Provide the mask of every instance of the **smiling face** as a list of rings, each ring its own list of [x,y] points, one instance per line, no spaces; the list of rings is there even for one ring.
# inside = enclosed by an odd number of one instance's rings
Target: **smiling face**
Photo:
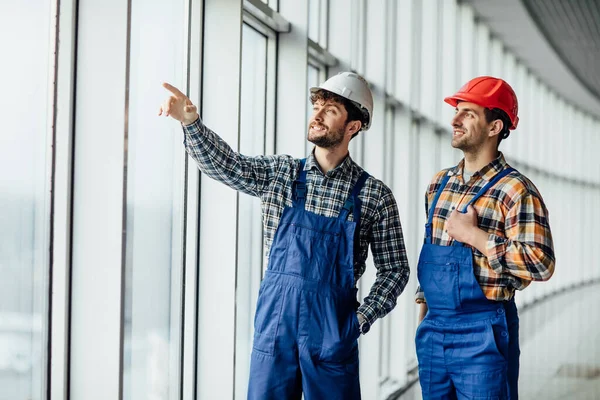
[[[319,147],[328,149],[336,147],[344,141],[344,137],[346,133],[348,124],[346,122],[348,115],[345,106],[330,99],[328,100],[318,100],[313,103],[313,112],[309,121],[308,134],[308,140]]]
[[[456,113],[451,122],[453,129],[452,146],[465,152],[472,153],[477,153],[490,139],[488,125],[484,112],[484,108],[473,103],[465,102],[460,102],[456,108]]]

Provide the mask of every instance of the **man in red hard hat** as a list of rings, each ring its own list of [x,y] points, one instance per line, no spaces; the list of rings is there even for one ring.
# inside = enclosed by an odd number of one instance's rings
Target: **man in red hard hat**
[[[416,345],[423,399],[471,399],[475,398],[518,399],[519,346],[518,333],[519,322],[514,299],[515,290],[522,290],[532,282],[548,280],[553,275],[555,260],[547,210],[540,193],[530,180],[508,165],[498,146],[519,123],[517,97],[508,83],[501,79],[486,76],[472,79],[453,96],[445,98],[445,102],[456,108],[456,113],[451,122],[453,128],[452,147],[462,150],[464,157],[456,167],[443,170],[435,175],[426,192],[427,221],[424,244],[419,258],[418,271],[419,286],[415,300],[421,304],[420,323],[416,333]]]

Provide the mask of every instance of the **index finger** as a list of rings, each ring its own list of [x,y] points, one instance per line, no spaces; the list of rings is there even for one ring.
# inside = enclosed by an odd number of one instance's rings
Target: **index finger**
[[[180,90],[166,82],[163,82],[162,86],[173,94],[178,97],[186,97]]]

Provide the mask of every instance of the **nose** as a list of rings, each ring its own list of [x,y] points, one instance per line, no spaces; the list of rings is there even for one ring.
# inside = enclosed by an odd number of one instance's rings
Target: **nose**
[[[460,128],[462,125],[462,119],[459,114],[458,112],[457,114],[455,114],[451,121],[451,125],[455,128]]]
[[[319,108],[320,109],[315,110],[313,114],[313,118],[315,121],[322,122],[323,120],[323,109]]]

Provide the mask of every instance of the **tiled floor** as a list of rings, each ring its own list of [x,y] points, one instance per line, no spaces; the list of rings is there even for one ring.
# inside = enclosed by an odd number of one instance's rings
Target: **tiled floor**
[[[525,400],[556,400],[560,399],[579,400],[600,400],[600,285],[597,284],[565,294],[524,311],[521,316],[521,348],[520,399]]]
[[[558,295],[554,298],[526,308],[520,312],[521,330],[520,334],[521,344],[521,366],[519,392],[521,400],[600,400],[600,283]],[[420,388],[417,384],[402,396],[401,400],[420,400]]]

